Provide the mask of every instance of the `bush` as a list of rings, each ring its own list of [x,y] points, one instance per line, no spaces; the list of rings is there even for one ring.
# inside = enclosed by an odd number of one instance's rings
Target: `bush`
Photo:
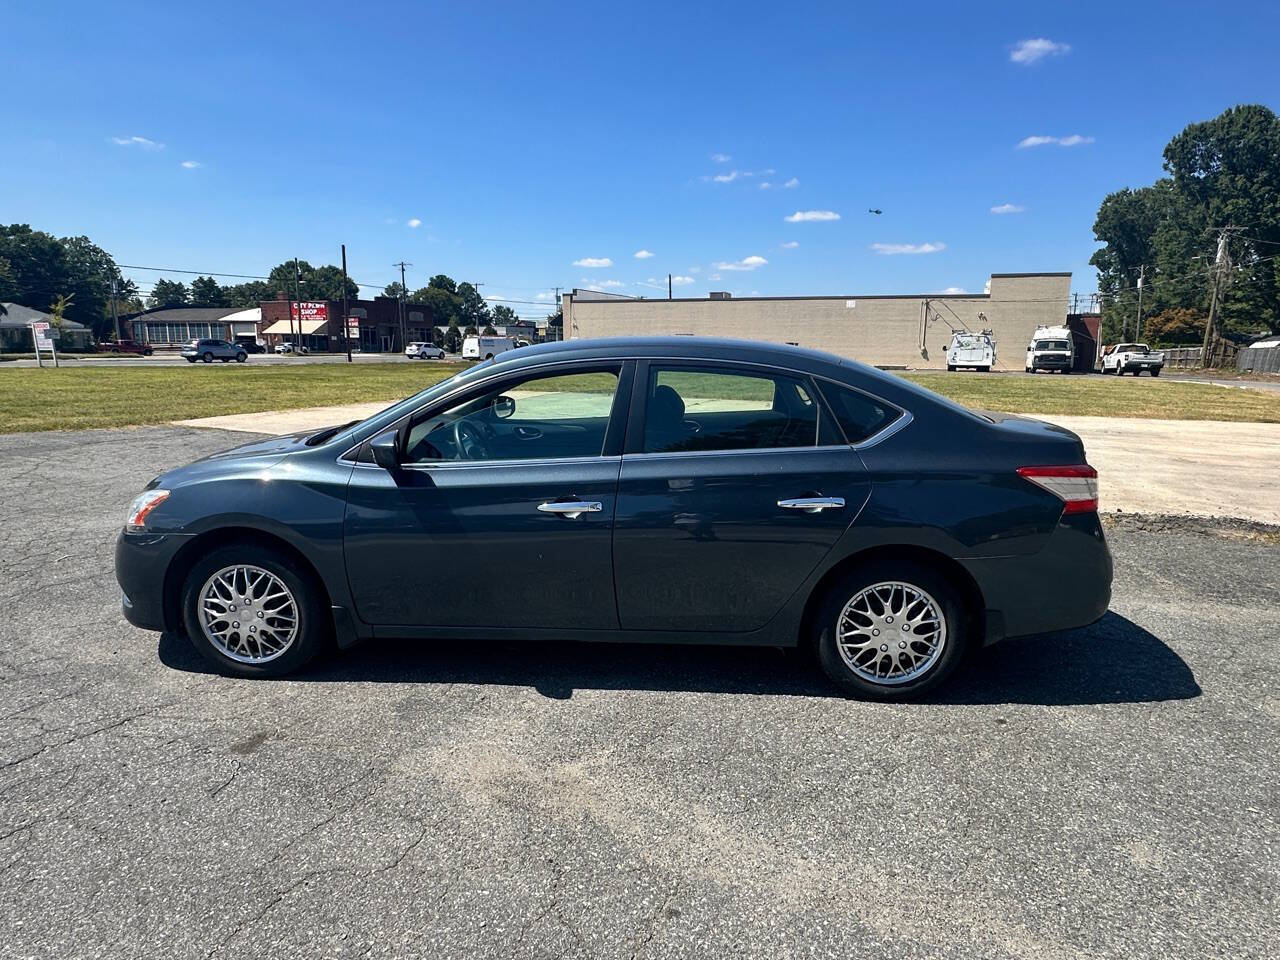
[[[1193,310],[1184,308],[1171,308],[1146,319],[1143,325],[1143,337],[1153,345],[1170,346],[1194,344],[1203,342],[1205,317]]]

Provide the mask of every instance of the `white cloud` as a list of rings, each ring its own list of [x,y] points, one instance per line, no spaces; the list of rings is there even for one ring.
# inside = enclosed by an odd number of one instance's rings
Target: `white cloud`
[[[784,249],[796,249],[799,245],[798,241],[791,241],[783,242],[780,246]]]
[[[135,135],[127,137],[111,137],[112,141],[117,145],[127,147],[137,146],[145,150],[156,150],[163,149],[164,145],[145,137]]]
[[[417,218],[412,218],[407,221],[407,226],[415,229],[419,227],[422,223],[421,219]]]
[[[625,283],[615,280],[594,281],[586,277],[582,277],[581,282],[588,285],[587,289],[600,290],[625,287]]]
[[[786,222],[794,223],[803,222],[835,221],[841,219],[841,215],[833,211],[823,210],[810,210],[808,211],[798,211],[784,218]]]
[[[711,181],[718,183],[729,183],[734,181],[744,175],[735,169],[723,174],[718,174],[711,177]]]
[[[679,286],[689,285],[696,282],[694,278],[690,276],[675,275],[671,279],[672,285]]]
[[[199,162],[192,160],[186,160],[181,163],[181,167],[188,169],[195,169],[201,166]]]
[[[689,274],[697,274],[701,272],[702,268],[700,265],[694,265],[689,268]]]
[[[767,181],[762,181],[759,185],[759,189],[768,189],[772,186],[771,182]]]
[[[723,153],[716,153],[711,155],[710,159],[715,163],[721,164],[729,162],[732,159],[731,156]]]
[[[654,257],[654,254],[646,249],[642,249],[633,254],[633,257],[637,259],[648,259]]]
[[[1054,144],[1064,147],[1070,147],[1094,142],[1094,137],[1075,134],[1062,137],[1047,136],[1041,135],[1029,136],[1020,141],[1017,145],[1018,149],[1030,148],[1050,144]]]
[[[594,257],[585,257],[578,260],[574,261],[572,265],[585,268],[600,268],[609,267],[613,265],[612,259],[607,257],[600,258]]]
[[[946,248],[945,243],[904,244],[887,243],[873,243],[870,248],[880,254],[885,255],[916,254],[927,254],[939,252]]]
[[[547,291],[536,293],[535,300],[542,301],[554,301],[555,296],[554,293]]]
[[[1010,203],[1005,203],[990,207],[990,213],[998,215],[1013,214],[1025,212],[1026,206],[1017,205]]]
[[[965,294],[968,292],[964,288],[955,286],[950,286],[941,291],[941,294]]]
[[[746,257],[741,260],[732,262],[719,262],[714,265],[717,270],[728,271],[752,271],[768,263],[764,257],[757,255],[752,255]]]
[[[708,280],[713,281],[721,281],[721,275],[717,273],[708,275]]]
[[[799,184],[797,177],[793,177],[784,182],[783,187],[787,189],[791,189],[796,188]]]
[[[1010,61],[1024,65],[1030,65],[1045,57],[1067,54],[1071,49],[1069,44],[1055,42],[1045,38],[1036,38],[1023,40],[1016,44],[1010,53]]]

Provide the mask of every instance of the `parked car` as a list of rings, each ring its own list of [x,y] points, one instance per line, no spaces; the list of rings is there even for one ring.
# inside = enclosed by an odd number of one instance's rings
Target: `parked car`
[[[426,342],[413,342],[408,345],[405,350],[406,357],[417,359],[435,359],[442,360],[446,356],[445,352],[442,348]]]
[[[309,353],[308,348],[304,345],[285,342],[275,346],[274,353],[281,355],[306,355]]]
[[[97,344],[97,351],[106,353],[119,354],[130,354],[150,356],[154,353],[151,344],[139,342],[132,340],[120,340],[116,341],[102,341]]]
[[[1028,346],[1025,365],[1026,372],[1033,373],[1039,370],[1060,371],[1067,374],[1072,372],[1075,360],[1074,339],[1071,330],[1065,326],[1037,326],[1031,342]]]
[[[1131,373],[1136,376],[1145,370],[1153,377],[1158,377],[1164,363],[1163,352],[1153,351],[1144,343],[1121,343],[1103,349],[1102,372],[1120,375]]]
[[[251,337],[236,338],[235,343],[243,348],[249,354],[266,354],[266,346]]]
[[[361,422],[258,441],[158,475],[130,507],[114,561],[126,618],[141,628],[182,632],[220,670],[244,676],[276,676],[298,670],[333,640],[344,648],[371,636],[451,637],[483,642],[564,638],[812,647],[827,675],[849,693],[885,700],[917,696],[948,678],[971,649],[1000,639],[1091,624],[1107,610],[1113,566],[1097,513],[1097,481],[1078,437],[1066,429],[1024,417],[976,414],[912,383],[853,361],[799,348],[735,341],[675,337],[558,342],[510,352],[445,380]],[[499,568],[522,571],[476,604],[474,592],[438,590],[439,571]]]
[[[985,330],[980,333],[973,333],[966,331],[953,331],[951,341],[946,350],[947,371],[953,371],[965,367],[980,371],[991,371],[996,361],[996,341],[991,330]]]
[[[502,336],[469,336],[464,339],[461,353],[464,359],[490,359],[499,354],[516,348],[516,343],[513,338]]]
[[[248,358],[247,353],[241,345],[220,339],[203,338],[190,340],[181,350],[181,356],[189,362],[193,363],[199,360],[210,364],[215,358],[225,363],[234,360],[242,364]]]

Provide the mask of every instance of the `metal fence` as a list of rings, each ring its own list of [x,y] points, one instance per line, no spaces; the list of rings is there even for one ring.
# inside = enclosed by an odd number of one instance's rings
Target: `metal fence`
[[[1237,358],[1237,369],[1242,372],[1271,373],[1280,373],[1280,345],[1266,348],[1245,348],[1238,351]]]

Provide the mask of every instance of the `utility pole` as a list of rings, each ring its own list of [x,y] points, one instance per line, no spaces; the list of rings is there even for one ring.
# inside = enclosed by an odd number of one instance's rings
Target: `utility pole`
[[[672,289],[672,274],[668,273],[668,300],[673,300]]]
[[[111,280],[111,298],[112,314],[115,337],[117,343],[121,340],[117,303],[118,291],[116,278],[113,276]]]
[[[348,293],[347,288],[348,281],[345,242],[341,246],[341,252],[343,279],[343,299],[342,322],[343,337],[346,348],[347,363],[353,362],[349,333]]]
[[[291,304],[290,311],[290,334],[294,342],[294,350],[295,356],[298,355],[298,333],[295,333],[294,318],[294,314],[295,308],[297,315],[297,331],[301,331],[300,270],[299,260],[295,256],[295,299],[296,307]]]
[[[1216,337],[1216,317],[1219,307],[1223,274],[1229,267],[1228,240],[1229,234],[1233,227],[1220,228],[1216,255],[1212,275],[1213,279],[1209,309],[1203,340],[1201,363],[1203,367],[1208,367],[1210,358],[1210,348]]]
[[[407,345],[406,342],[406,332],[405,311],[404,306],[407,293],[405,274],[406,267],[413,266],[413,264],[402,261],[392,266],[399,266],[401,275],[401,285],[399,301],[399,321],[401,341],[400,350],[403,351]]]
[[[1140,265],[1140,274],[1137,283],[1137,291],[1138,295],[1137,306],[1137,314],[1135,324],[1135,340],[1141,340],[1142,306],[1142,298],[1145,275],[1145,265]]]

